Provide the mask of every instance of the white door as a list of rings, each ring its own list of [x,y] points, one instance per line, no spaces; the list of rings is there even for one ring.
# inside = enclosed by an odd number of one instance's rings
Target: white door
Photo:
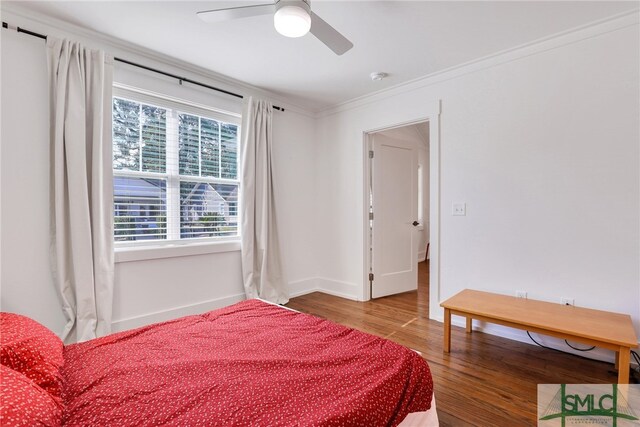
[[[417,206],[418,200],[417,177],[417,150],[412,142],[398,140],[379,134],[373,134],[372,182],[372,200],[373,210],[372,233],[372,270],[373,274],[372,297],[376,298],[417,289]]]

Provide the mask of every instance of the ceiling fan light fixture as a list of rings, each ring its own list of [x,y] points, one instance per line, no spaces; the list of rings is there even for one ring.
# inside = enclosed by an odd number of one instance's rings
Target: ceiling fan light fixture
[[[304,8],[300,6],[291,4],[279,7],[274,16],[274,25],[277,32],[284,36],[293,38],[303,36],[308,33],[311,27],[311,17],[308,11]]]

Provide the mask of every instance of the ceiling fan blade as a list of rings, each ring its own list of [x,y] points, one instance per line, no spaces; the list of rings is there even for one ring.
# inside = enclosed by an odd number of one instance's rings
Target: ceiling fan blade
[[[276,11],[274,7],[275,3],[269,4],[261,4],[237,7],[217,9],[197,12],[198,17],[205,22],[210,23],[220,22],[229,20],[249,17],[268,14],[272,14]]]
[[[342,55],[353,47],[353,43],[351,42],[316,14],[311,11],[311,17],[312,19],[310,31],[313,35],[326,45],[338,55]]]

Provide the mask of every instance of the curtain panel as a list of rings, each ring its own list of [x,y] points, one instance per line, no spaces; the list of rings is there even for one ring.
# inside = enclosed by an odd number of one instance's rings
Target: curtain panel
[[[49,37],[47,43],[50,86],[50,137],[51,259],[54,279],[67,321],[62,337],[66,342],[83,341],[110,333],[111,327],[114,263],[113,242],[113,191],[111,129],[111,115],[113,72],[113,58],[98,50],[90,50],[75,42]]]
[[[276,221],[276,211],[273,186],[272,159],[273,142],[272,133],[272,123],[273,109],[271,104],[262,100],[255,100],[251,97],[246,101],[243,117],[241,153],[242,164],[241,219],[242,251],[242,270],[245,291],[247,298],[261,298],[280,305],[288,302],[288,296],[282,271],[281,260]]]

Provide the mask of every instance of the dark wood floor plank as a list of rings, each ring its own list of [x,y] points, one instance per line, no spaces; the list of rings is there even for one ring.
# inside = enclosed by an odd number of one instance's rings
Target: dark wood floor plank
[[[618,379],[611,364],[589,360],[478,332],[467,334],[463,328],[452,326],[452,353],[443,353],[443,324],[429,319],[428,263],[419,263],[419,290],[365,302],[357,302],[317,292],[292,299],[287,306],[297,310],[319,316],[397,342],[420,352],[430,366],[434,380],[438,414],[442,426],[519,426],[536,425],[537,385],[551,383],[613,383]]]

